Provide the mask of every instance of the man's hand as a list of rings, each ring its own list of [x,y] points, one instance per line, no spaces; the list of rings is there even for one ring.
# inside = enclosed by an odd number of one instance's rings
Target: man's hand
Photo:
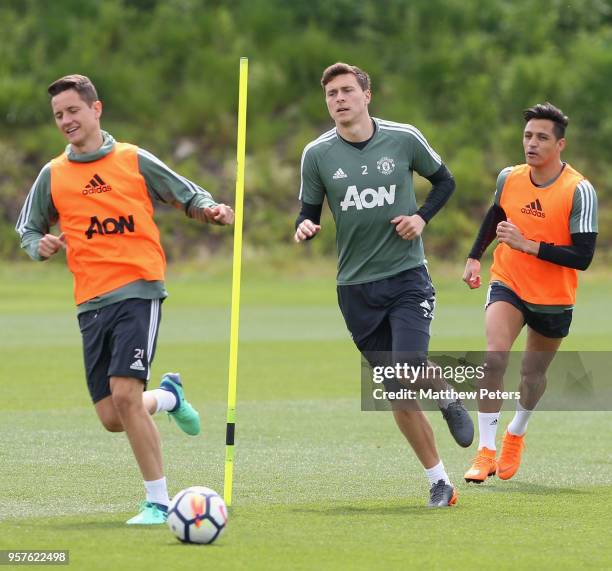
[[[462,279],[471,289],[475,289],[481,286],[480,268],[481,266],[479,260],[468,258],[466,264]]]
[[[321,226],[313,223],[310,219],[304,219],[299,225],[296,230],[294,237],[295,242],[301,242],[306,240],[314,236],[321,230]]]
[[[61,249],[66,248],[66,244],[63,232],[59,237],[51,234],[45,234],[39,242],[38,247],[38,252],[40,256],[44,258],[48,258],[56,253]]]
[[[197,218],[208,223],[220,225],[229,225],[233,223],[234,219],[234,212],[230,206],[223,204],[218,204],[215,206],[202,209],[198,212]]]
[[[417,214],[413,215],[403,215],[393,218],[390,222],[396,225],[396,231],[403,240],[411,240],[421,235],[422,231],[426,224],[425,220],[420,215]]]
[[[525,238],[517,227],[509,220],[500,222],[497,227],[496,232],[499,242],[504,243],[513,249],[518,251],[537,256],[539,249],[539,243]]]

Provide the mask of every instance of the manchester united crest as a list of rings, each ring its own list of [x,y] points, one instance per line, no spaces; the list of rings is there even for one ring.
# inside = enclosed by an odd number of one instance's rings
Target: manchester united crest
[[[389,175],[393,173],[395,169],[395,164],[393,159],[388,157],[381,157],[377,162],[377,169],[380,173],[385,175]]]

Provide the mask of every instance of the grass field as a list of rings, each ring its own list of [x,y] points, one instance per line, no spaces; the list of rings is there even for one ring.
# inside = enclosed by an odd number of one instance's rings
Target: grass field
[[[89,402],[83,376],[79,334],[70,298],[71,284],[61,263],[3,266],[0,270],[0,482],[0,549],[69,549],[72,569],[103,569],[321,569],[611,569],[612,490],[611,413],[536,413],[530,426],[524,466],[512,482],[491,480],[481,487],[468,487],[461,478],[476,449],[462,450],[452,442],[438,414],[430,413],[444,463],[459,489],[459,505],[446,511],[424,508],[428,488],[422,470],[387,414],[359,411],[359,362],[336,306],[333,269],[326,263],[317,264],[316,276],[304,265],[290,270],[254,262],[244,268],[234,496],[227,533],[212,547],[181,546],[165,527],[137,530],[123,525],[143,496],[142,483],[124,435],[108,434],[100,426]],[[206,485],[222,492],[229,320],[230,275],[225,267],[171,270],[168,281],[171,296],[165,304],[154,374],[180,369],[190,398],[203,412],[204,428],[202,437],[187,438],[162,416],[155,417],[162,435],[170,494],[190,485]],[[456,278],[461,269],[431,267],[438,291],[438,310],[433,326],[432,348],[441,350],[482,349],[482,291],[469,293]],[[565,349],[609,350],[611,345],[609,275],[596,270],[582,280],[576,316]]]

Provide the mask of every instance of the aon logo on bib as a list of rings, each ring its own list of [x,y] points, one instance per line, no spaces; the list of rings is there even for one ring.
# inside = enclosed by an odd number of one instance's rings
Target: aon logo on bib
[[[347,211],[351,206],[359,210],[383,206],[386,203],[390,205],[394,204],[396,185],[392,184],[388,189],[384,186],[379,186],[378,189],[368,188],[358,191],[357,186],[353,185],[348,187],[344,198],[340,204],[342,211]]]
[[[124,234],[126,231],[132,234],[135,230],[135,224],[133,215],[129,215],[128,217],[121,216],[117,219],[110,217],[101,221],[97,216],[91,217],[89,228],[84,232],[88,240],[92,239],[94,234],[102,235],[119,234]]]

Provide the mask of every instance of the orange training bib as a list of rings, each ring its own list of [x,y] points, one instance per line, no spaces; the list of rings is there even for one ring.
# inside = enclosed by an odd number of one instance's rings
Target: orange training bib
[[[517,226],[526,239],[558,245],[572,245],[569,223],[575,190],[577,185],[584,177],[570,166],[566,165],[558,179],[549,186],[542,188],[534,185],[530,177],[530,166],[520,165],[513,168],[505,182],[501,195],[500,206],[504,209],[507,219]],[[512,249],[507,244],[499,244],[494,251],[494,262],[491,268],[491,279],[501,281],[513,290],[523,300],[530,303],[542,305],[574,305],[577,285],[577,270],[558,265]]]
[[[113,151],[99,160],[81,163],[68,160],[65,153],[51,162],[51,196],[59,215],[61,229],[66,238],[68,266],[74,277],[74,294],[77,305],[139,279],[152,281],[165,279],[165,257],[160,241],[159,231],[153,219],[153,208],[144,179],[139,170],[138,164],[137,147],[124,143],[116,143]]]

